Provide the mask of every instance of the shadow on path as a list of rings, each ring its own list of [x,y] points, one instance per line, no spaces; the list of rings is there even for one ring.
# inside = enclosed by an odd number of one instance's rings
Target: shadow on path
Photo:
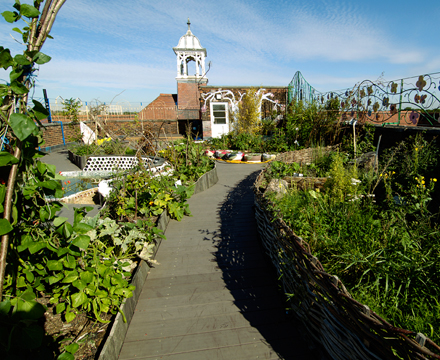
[[[254,197],[252,188],[259,171],[255,171],[235,185],[219,208],[220,222],[220,232],[205,233],[205,239],[213,242],[217,249],[214,255],[219,267],[222,271],[226,286],[234,297],[234,302],[242,314],[252,326],[257,329],[262,336],[262,341],[275,352],[280,359],[320,359],[319,355],[311,352],[308,348],[302,337],[300,324],[286,314],[286,300],[279,287],[276,273],[264,251],[259,240],[253,206]]]

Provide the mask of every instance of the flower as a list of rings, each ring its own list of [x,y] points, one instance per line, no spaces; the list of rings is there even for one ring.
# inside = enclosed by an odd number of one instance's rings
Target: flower
[[[150,206],[154,204],[153,200],[152,202],[151,200],[149,203]]]
[[[418,151],[418,148],[416,146],[415,151]]]
[[[435,178],[431,179],[434,181],[432,182],[437,182],[437,179]]]

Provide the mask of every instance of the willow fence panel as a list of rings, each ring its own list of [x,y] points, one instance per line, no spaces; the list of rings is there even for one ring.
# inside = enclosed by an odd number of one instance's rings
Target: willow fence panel
[[[283,220],[281,215],[274,209],[274,204],[264,196],[261,190],[266,170],[262,170],[254,184],[255,202],[255,214],[262,243],[280,277],[284,291],[288,295],[290,305],[295,316],[299,318],[311,337],[324,348],[333,359],[395,359],[399,357],[405,359],[439,359],[440,347],[423,334],[395,327],[366,306],[354,300],[338,277],[327,273],[320,262],[311,252],[309,244],[303,239],[295,234]],[[288,162],[310,162],[314,156],[310,149],[280,154],[276,160]]]

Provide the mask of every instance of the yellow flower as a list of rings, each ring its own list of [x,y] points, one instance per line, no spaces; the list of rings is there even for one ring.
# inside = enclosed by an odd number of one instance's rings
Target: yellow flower
[[[423,184],[425,184],[425,181],[423,180],[420,182]]]
[[[418,148],[416,146],[415,151],[418,151]]]
[[[437,179],[435,178],[432,179],[434,180],[432,181],[437,182]]]
[[[151,200],[149,203],[150,206],[154,204],[153,200],[152,202]]]
[[[380,176],[381,177],[384,175],[381,173]]]

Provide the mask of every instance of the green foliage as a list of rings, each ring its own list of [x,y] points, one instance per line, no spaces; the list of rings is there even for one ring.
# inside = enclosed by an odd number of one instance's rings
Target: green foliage
[[[374,145],[374,134],[375,128],[373,125],[366,123],[362,124],[357,122],[355,129],[356,135],[356,154],[354,154],[353,127],[349,126],[346,130],[346,132],[342,138],[341,147],[342,151],[346,152],[352,157],[356,157],[362,154],[369,152],[376,151],[376,147]]]
[[[339,202],[345,200],[348,196],[355,197],[357,190],[357,170],[355,166],[348,167],[344,166],[344,161],[345,157],[339,153],[335,153],[337,154],[333,157],[330,169],[328,173],[329,178],[325,184],[332,200]]]
[[[233,123],[234,133],[239,134],[258,134],[261,130],[261,122],[260,105],[262,94],[257,95],[257,89],[251,87],[245,94],[239,104],[237,112],[233,114],[232,123]]]
[[[81,107],[81,102],[82,101],[71,98],[70,99],[66,99],[62,101],[63,109],[63,115],[69,118],[70,121],[74,124],[78,123],[78,120],[79,110]]]
[[[330,99],[324,106],[320,106],[316,103],[309,104],[305,104],[301,101],[291,103],[289,107],[285,125],[286,138],[289,148],[297,144],[306,148],[315,145],[321,144],[332,145],[337,142],[340,131],[339,112],[337,111],[339,104],[336,99]]]
[[[91,144],[82,144],[74,146],[70,149],[73,153],[79,156],[90,155],[134,155],[135,151],[118,139],[111,139],[111,141],[102,141],[98,140],[98,144],[93,143]]]
[[[214,162],[205,156],[204,153],[205,148],[203,144],[194,142],[190,137],[182,141],[178,141],[170,144],[166,149],[159,151],[160,155],[165,158],[173,165],[174,171],[173,177],[178,180],[181,180],[183,184],[191,185],[204,174],[214,168]]]
[[[108,201],[108,205],[106,214],[111,218],[115,218],[121,221],[130,221],[135,220],[139,217],[144,218],[148,218],[152,216],[159,216],[166,209],[171,217],[180,221],[185,215],[190,215],[190,211],[186,200],[193,194],[194,186],[174,185],[175,179],[167,176],[151,177],[150,173],[139,169],[112,181],[112,187],[116,190],[111,192]]]
[[[433,206],[432,195],[437,186],[437,180],[432,173],[437,167],[438,155],[432,144],[426,142],[419,136],[396,148],[394,153],[386,158],[380,172],[359,173],[362,184],[353,185],[348,181],[353,175],[352,170],[344,165],[344,159],[339,155],[333,157],[329,172],[330,177],[323,192],[314,191],[298,192],[293,190],[281,199],[273,199],[283,218],[295,232],[311,245],[313,252],[320,260],[327,272],[338,276],[356,299],[364,303],[395,326],[426,334],[437,343],[440,339],[438,330],[440,326],[439,287],[440,275],[438,264],[440,230],[438,206]],[[376,192],[383,189],[385,196],[371,197],[369,192],[376,181],[381,185],[376,187]]]

